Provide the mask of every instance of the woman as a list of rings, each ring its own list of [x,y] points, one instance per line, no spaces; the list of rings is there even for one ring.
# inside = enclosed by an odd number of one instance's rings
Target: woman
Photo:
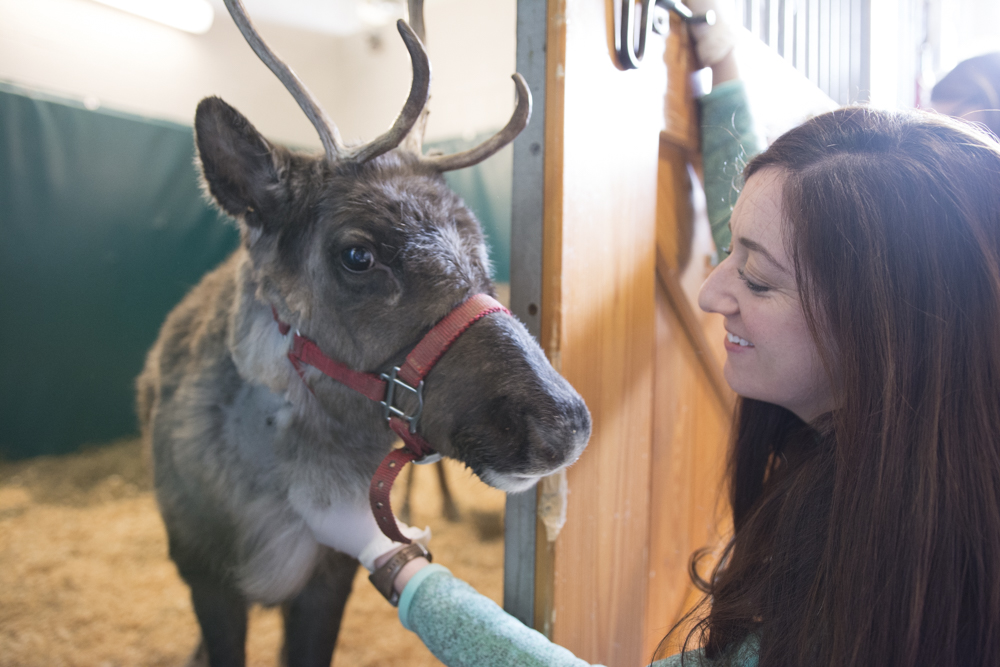
[[[740,396],[729,472],[734,533],[720,565],[704,585],[706,615],[686,640],[703,648],[664,660],[662,665],[992,666],[1000,664],[1000,147],[988,135],[958,121],[922,113],[889,113],[853,108],[822,115],[787,133],[745,167],[745,185],[731,217],[732,251],[705,282],[699,305],[724,316],[727,332],[725,378]],[[342,508],[341,516],[358,527],[330,536],[334,547],[359,557],[399,594],[400,618],[448,665],[585,665],[416,553],[392,567],[395,546],[381,543],[365,508]]]
[[[732,217],[733,253],[708,279],[699,298],[703,308],[723,313],[729,333],[726,379],[741,396],[730,480],[735,533],[725,560],[709,584],[711,610],[704,624],[707,656],[718,657],[748,637],[758,639],[761,665],[1000,665],[1000,207],[1000,146],[985,134],[956,121],[924,114],[889,114],[854,107],[823,115],[784,135],[745,169],[746,185]]]

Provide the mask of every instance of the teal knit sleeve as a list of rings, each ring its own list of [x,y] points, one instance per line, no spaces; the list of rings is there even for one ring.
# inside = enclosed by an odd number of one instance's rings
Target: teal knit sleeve
[[[416,633],[435,656],[449,667],[506,667],[512,665],[528,667],[588,667],[588,663],[576,657],[568,650],[552,643],[540,633],[527,627],[464,582],[453,577],[447,569],[439,565],[430,565],[419,571],[407,584],[400,599],[399,615],[404,627]]]
[[[416,633],[433,654],[448,667],[507,667],[511,665],[522,667],[591,667],[589,663],[574,656],[570,651],[551,642],[542,634],[525,626],[466,583],[453,577],[445,567],[436,564],[424,567],[409,580],[399,600],[399,616],[404,627]],[[741,667],[757,667],[756,644],[749,642],[741,650],[735,664]],[[711,661],[706,661],[699,650],[684,654],[684,667],[711,667]],[[681,655],[654,662],[652,667],[681,667]]]
[[[755,130],[743,83],[737,79],[720,84],[700,100],[704,185],[708,215],[714,240],[721,260],[724,256],[721,249],[729,245],[731,238],[729,223],[731,213],[739,193],[741,175],[746,162],[764,148]]]

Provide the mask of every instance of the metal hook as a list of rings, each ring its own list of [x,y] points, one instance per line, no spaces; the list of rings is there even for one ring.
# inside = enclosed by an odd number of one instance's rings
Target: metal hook
[[[635,11],[635,0],[622,0],[615,37],[615,48],[620,65],[625,69],[637,69],[644,55],[647,36],[650,28],[649,15],[651,0],[641,0],[641,10],[638,29],[636,28],[634,15]],[[634,42],[638,31],[638,45]]]
[[[680,0],[656,0],[656,5],[653,18],[654,22],[653,29],[660,34],[664,34],[669,28],[669,10],[677,13],[685,23],[705,23],[708,25],[714,25],[716,20],[716,14],[714,10],[708,10],[704,15],[697,15]],[[658,15],[661,19],[661,26],[657,26],[657,20]],[[661,32],[656,28],[666,26],[666,28]]]
[[[635,23],[635,0],[622,0],[619,14],[617,15],[618,25],[615,31],[615,48],[619,63],[625,69],[637,69],[644,55],[647,36],[650,29],[659,34],[666,34],[669,30],[669,11],[675,12],[687,23],[706,23],[712,26],[715,22],[715,11],[709,10],[703,15],[696,15],[684,4],[679,0],[656,0],[654,7],[650,10],[651,0],[642,0],[638,27]]]

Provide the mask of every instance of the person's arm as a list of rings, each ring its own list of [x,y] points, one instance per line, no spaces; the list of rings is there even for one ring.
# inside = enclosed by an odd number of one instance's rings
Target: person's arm
[[[724,258],[723,249],[731,243],[729,220],[739,192],[741,174],[746,163],[764,147],[755,131],[743,83],[736,77],[713,85],[712,91],[700,99],[701,115],[703,177],[708,216],[720,261]]]
[[[690,30],[699,64],[704,67],[712,67],[713,90],[700,99],[703,173],[707,209],[713,237],[721,261],[730,242],[729,219],[738,194],[739,180],[743,168],[749,159],[764,148],[755,131],[744,88],[741,82],[734,49],[740,37],[740,29],[736,26],[732,0],[688,0],[687,4],[697,14],[703,14],[710,10],[716,13],[715,25],[691,24]]]
[[[386,563],[404,547],[381,534],[368,503],[351,498],[335,498],[320,511],[302,503],[292,502],[319,542],[359,560],[364,567],[390,583],[397,594],[401,621],[406,628],[416,633],[434,654],[448,667],[505,667],[512,665],[559,667],[586,667],[590,664],[578,658],[569,651],[552,643],[541,634],[525,626],[467,584],[455,578],[441,565],[432,565],[415,550],[400,556],[409,559],[397,573],[394,566]],[[412,539],[420,532],[401,524],[401,531]],[[430,539],[426,529],[420,537],[421,542]]]
[[[736,80],[740,79],[738,64],[735,54],[734,48],[719,60],[711,65],[713,86],[720,85],[728,81]]]
[[[551,642],[542,634],[524,625],[464,582],[452,576],[446,568],[423,561],[414,570],[401,587],[397,576],[397,590],[401,591],[398,614],[404,627],[416,633],[432,653],[448,667],[505,667],[511,665],[530,667],[586,667],[591,664],[574,656],[570,651]]]
[[[466,583],[453,577],[446,568],[423,561],[400,588],[399,615],[404,627],[416,633],[437,658],[450,667],[586,667],[590,664],[574,656],[570,651],[551,642],[540,633],[525,626]],[[716,662],[705,658],[700,649],[680,654],[653,663],[651,667],[713,667]],[[738,667],[757,667],[758,644],[752,639],[739,648],[731,664]]]

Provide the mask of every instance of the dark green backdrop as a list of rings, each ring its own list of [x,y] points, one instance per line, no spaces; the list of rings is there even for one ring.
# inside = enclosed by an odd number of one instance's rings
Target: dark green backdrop
[[[235,227],[204,202],[197,184],[190,127],[106,111],[90,111],[77,104],[0,84],[0,353],[0,457],[13,458],[65,452],[135,433],[133,382],[167,312],[200,277],[232,251],[239,239]],[[490,242],[497,281],[509,280],[510,158],[505,154],[475,168],[449,174],[449,181],[483,220]],[[466,147],[469,142],[455,141],[433,145],[448,151]]]

